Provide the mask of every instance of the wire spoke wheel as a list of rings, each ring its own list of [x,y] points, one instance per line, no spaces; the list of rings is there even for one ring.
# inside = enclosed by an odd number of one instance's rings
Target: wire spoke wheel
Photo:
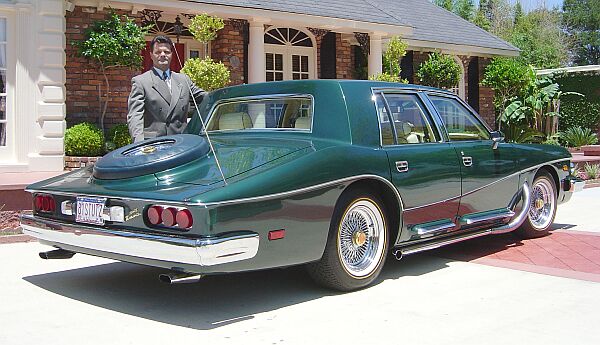
[[[528,215],[531,225],[535,228],[540,230],[545,229],[553,222],[556,205],[556,198],[553,185],[547,178],[540,178],[535,181],[532,190],[532,197]]]
[[[350,205],[347,209],[339,225],[338,234],[338,254],[343,267],[349,274],[355,277],[366,277],[373,273],[380,263],[385,246],[385,224],[382,212],[379,208],[372,200],[366,199],[359,199]]]

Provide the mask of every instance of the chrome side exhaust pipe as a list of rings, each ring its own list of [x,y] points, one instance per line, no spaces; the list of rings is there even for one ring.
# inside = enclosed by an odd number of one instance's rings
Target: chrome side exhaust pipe
[[[73,257],[76,253],[62,249],[58,249],[54,250],[45,252],[40,252],[39,254],[40,258],[45,259],[69,259]]]
[[[173,285],[174,284],[196,283],[204,276],[198,274],[180,273],[166,273],[159,275],[159,280],[165,283]]]
[[[522,187],[521,200],[523,201],[523,205],[520,213],[515,217],[506,225],[492,229],[490,234],[501,234],[511,232],[515,230],[521,226],[525,220],[528,215],[531,201],[531,191],[528,182],[525,182]]]

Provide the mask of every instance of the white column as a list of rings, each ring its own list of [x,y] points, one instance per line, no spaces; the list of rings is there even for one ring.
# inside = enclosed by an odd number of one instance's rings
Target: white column
[[[370,34],[370,50],[368,58],[368,75],[371,76],[382,73],[382,36],[375,34]]]
[[[252,83],[265,82],[265,60],[264,37],[264,23],[259,21],[251,21],[249,31],[248,61],[248,82]]]

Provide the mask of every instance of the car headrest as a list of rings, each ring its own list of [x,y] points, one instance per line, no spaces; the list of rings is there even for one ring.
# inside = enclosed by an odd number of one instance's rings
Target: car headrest
[[[405,137],[409,135],[412,131],[413,126],[409,123],[405,121],[399,121],[401,122],[396,125],[396,129],[398,133],[398,136],[403,136]]]
[[[243,112],[239,112],[235,113],[231,113],[223,114],[219,117],[219,130],[235,130],[239,129],[252,128],[252,122],[250,117],[247,113]]]
[[[312,117],[300,117],[295,120],[295,124],[294,127],[298,129],[310,129],[311,127]]]

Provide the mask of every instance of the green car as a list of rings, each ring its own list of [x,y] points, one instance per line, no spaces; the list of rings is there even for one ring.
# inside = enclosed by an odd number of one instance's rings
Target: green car
[[[366,81],[306,80],[233,86],[210,93],[199,106],[199,114],[188,125],[186,134],[155,138],[120,148],[101,158],[96,165],[30,185],[27,190],[34,194],[34,214],[21,216],[24,232],[57,249],[39,254],[44,258],[67,258],[80,253],[168,269],[161,279],[172,283],[193,280],[203,275],[239,272],[303,264],[318,284],[345,291],[366,287],[376,279],[389,252],[396,258],[476,237],[513,231],[526,238],[546,235],[553,222],[558,204],[568,201],[573,192],[584,187],[571,173],[570,153],[558,146],[505,143],[500,132],[492,131],[467,104],[450,92],[418,86]]]

